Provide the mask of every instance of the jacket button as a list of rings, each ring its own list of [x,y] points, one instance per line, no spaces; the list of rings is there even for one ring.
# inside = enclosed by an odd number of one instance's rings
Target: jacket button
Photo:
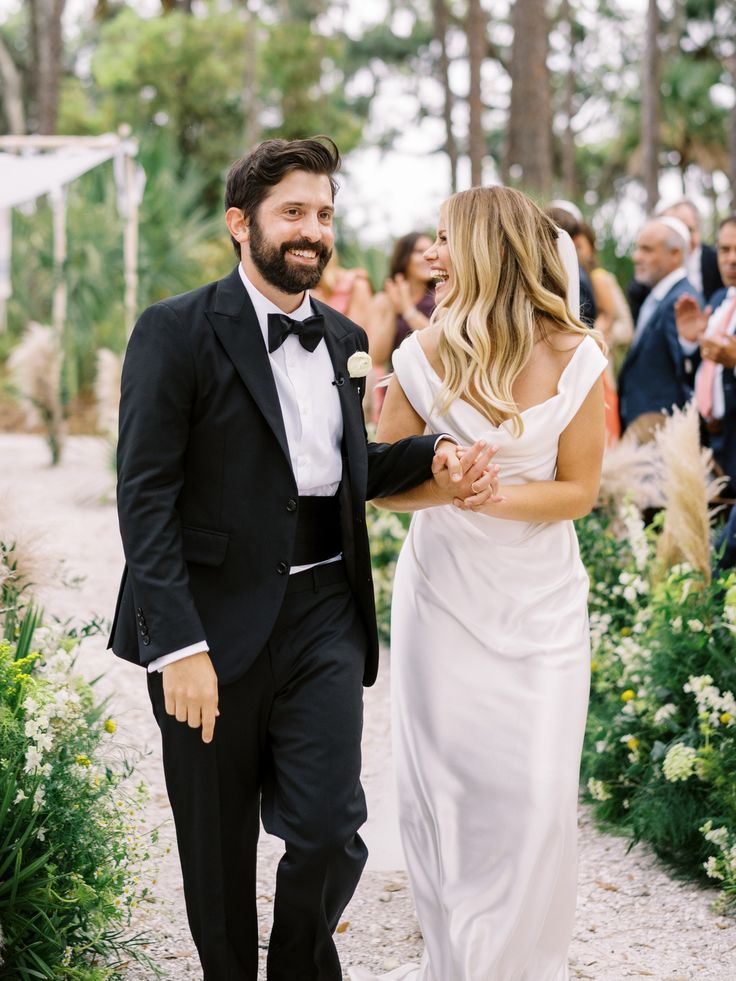
[[[142,608],[138,607],[136,611],[136,612],[138,616],[142,616],[143,615],[143,611]]]
[[[295,512],[297,509],[297,501],[293,498],[291,498],[287,501],[286,508],[288,512]]]
[[[142,625],[140,629],[140,631],[143,636],[147,636],[149,634],[149,630],[147,626],[146,625]]]
[[[142,643],[146,646],[150,645],[151,641],[149,635],[148,637],[147,635],[142,637]]]
[[[289,570],[289,566],[287,562],[281,560],[278,564],[276,568],[277,573],[281,575],[285,575]]]

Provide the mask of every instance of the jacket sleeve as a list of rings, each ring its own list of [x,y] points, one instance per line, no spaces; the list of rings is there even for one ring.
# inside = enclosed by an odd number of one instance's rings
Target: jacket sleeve
[[[368,443],[368,473],[367,500],[383,497],[389,497],[407,491],[431,478],[432,474],[431,467],[437,435],[431,435],[408,437],[391,444],[387,443]]]
[[[145,311],[133,331],[123,365],[117,462],[118,479],[117,494],[119,522],[138,626],[139,659],[143,665],[173,651],[198,642],[206,636],[189,589],[188,571],[184,558],[181,526],[176,507],[184,479],[184,459],[189,437],[189,422],[196,393],[196,374],[187,330],[171,308],[161,302]]]

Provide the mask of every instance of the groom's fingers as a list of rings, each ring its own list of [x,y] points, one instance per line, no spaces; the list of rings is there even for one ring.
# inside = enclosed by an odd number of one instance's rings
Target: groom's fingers
[[[202,741],[209,744],[213,738],[216,718],[219,713],[217,707],[217,703],[210,702],[205,705],[202,710]]]
[[[458,447],[453,443],[445,440],[441,441],[433,458],[432,465],[432,472],[435,476],[445,469],[447,469],[452,481],[457,482],[461,480],[463,471],[457,453]]]

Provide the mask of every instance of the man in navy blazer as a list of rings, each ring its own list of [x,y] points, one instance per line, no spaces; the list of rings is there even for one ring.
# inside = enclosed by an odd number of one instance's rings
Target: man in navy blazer
[[[685,266],[689,236],[687,227],[678,219],[671,217],[655,217],[647,221],[639,232],[633,257],[636,279],[650,286],[650,292],[640,310],[632,343],[619,375],[619,398],[622,432],[628,429],[640,440],[646,441],[674,406],[683,407],[692,395],[693,374],[699,360],[698,352],[686,353],[678,334],[675,315],[675,302],[685,293],[699,297],[698,293],[688,279]]]

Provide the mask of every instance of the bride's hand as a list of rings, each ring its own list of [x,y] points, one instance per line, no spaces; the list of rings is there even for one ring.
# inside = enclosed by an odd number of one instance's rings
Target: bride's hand
[[[491,462],[498,449],[479,440],[469,448],[459,447],[449,443],[440,443],[441,451],[436,454],[432,465],[435,488],[440,499],[438,503],[451,504],[471,500],[474,508],[496,500],[498,492],[498,476],[499,468]]]

